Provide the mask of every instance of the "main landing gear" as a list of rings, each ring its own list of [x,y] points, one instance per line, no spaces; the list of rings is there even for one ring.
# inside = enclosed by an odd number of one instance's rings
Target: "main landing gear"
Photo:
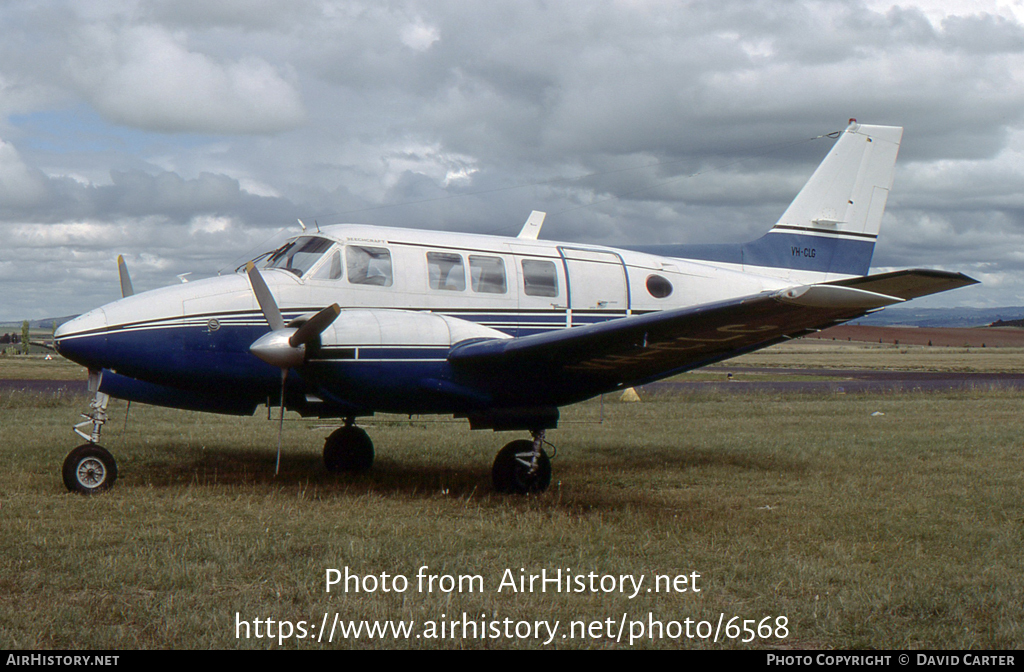
[[[543,447],[545,434],[544,430],[532,431],[532,439],[511,441],[498,454],[492,467],[492,480],[495,491],[510,494],[531,494],[543,492],[549,487],[552,473],[550,459]],[[346,424],[329,435],[325,441],[323,455],[324,463],[328,471],[336,473],[344,472],[355,473],[366,471],[372,466],[374,455],[373,443],[365,431],[354,425],[353,418],[346,418]]]
[[[551,468],[550,459],[543,447],[545,434],[544,430],[532,431],[533,440],[518,440],[510,442],[498,454],[492,467],[492,478],[494,489],[498,492],[512,494],[529,494],[543,492],[549,486],[551,479]]]
[[[344,426],[336,430],[328,436],[325,442],[323,454],[324,463],[329,472],[362,472],[368,470],[372,465],[374,457],[373,443],[365,431],[354,425],[354,418],[347,418]]]
[[[64,484],[69,491],[82,494],[94,494],[108,489],[113,486],[117,478],[117,465],[112,455],[98,443],[102,427],[108,417],[106,411],[110,396],[98,391],[99,383],[99,375],[90,374],[89,386],[95,393],[90,405],[90,412],[81,416],[86,419],[74,426],[74,432],[89,442],[77,447],[68,454],[62,466],[62,475]],[[81,429],[91,424],[91,431],[87,434]]]

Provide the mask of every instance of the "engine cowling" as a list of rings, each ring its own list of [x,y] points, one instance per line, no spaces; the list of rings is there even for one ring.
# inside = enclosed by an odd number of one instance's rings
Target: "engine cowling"
[[[342,310],[340,315],[320,336],[322,348],[345,347],[363,347],[413,345],[420,347],[451,346],[464,340],[482,338],[510,338],[506,333],[465,320],[431,312],[384,309],[354,309]]]

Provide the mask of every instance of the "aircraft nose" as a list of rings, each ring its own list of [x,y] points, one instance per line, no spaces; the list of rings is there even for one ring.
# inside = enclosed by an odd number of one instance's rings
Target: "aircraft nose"
[[[89,366],[98,341],[105,341],[105,330],[108,324],[106,314],[103,309],[99,308],[88,312],[61,325],[54,334],[55,348],[59,354],[78,363]]]

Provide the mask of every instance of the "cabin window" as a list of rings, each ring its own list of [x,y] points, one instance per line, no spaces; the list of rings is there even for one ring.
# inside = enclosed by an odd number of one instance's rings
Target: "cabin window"
[[[659,299],[668,297],[673,292],[673,286],[667,279],[659,275],[651,274],[646,281],[646,286],[649,293],[655,298]]]
[[[432,290],[464,291],[466,286],[464,263],[461,255],[451,253],[427,252],[429,285]]]
[[[469,261],[472,291],[479,293],[505,294],[507,290],[505,267],[503,259],[496,257],[476,255],[469,255]]]
[[[316,279],[325,280],[336,280],[341,278],[342,274],[342,264],[341,253],[339,249],[335,249],[331,255],[330,260],[319,268],[312,277]]]
[[[277,250],[267,259],[264,268],[275,268],[289,271],[300,277],[312,268],[321,257],[333,244],[331,240],[323,238],[306,236],[298,238],[286,244]]]
[[[522,266],[524,281],[524,290],[527,295],[536,296],[553,297],[558,296],[558,288],[556,268],[554,262],[537,260],[522,260]]]
[[[346,249],[347,276],[350,283],[357,284],[390,287],[393,282],[391,254],[387,249],[374,247],[354,246],[349,245]]]

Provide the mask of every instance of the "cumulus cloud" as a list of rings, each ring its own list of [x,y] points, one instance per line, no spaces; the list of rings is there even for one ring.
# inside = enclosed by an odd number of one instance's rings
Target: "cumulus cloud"
[[[424,51],[428,49],[441,38],[436,27],[430,26],[418,21],[402,28],[400,32],[400,38],[403,44],[417,51]]]
[[[31,169],[24,163],[19,153],[12,144],[0,140],[0,203],[5,203],[20,208],[33,206],[41,202],[46,195],[47,189],[46,178],[40,171]]]
[[[299,93],[271,65],[256,56],[244,56],[236,60],[220,60],[188,49],[181,38],[160,27],[147,25],[113,32],[108,26],[95,25],[82,28],[78,41],[79,50],[68,58],[66,66],[79,90],[102,115],[114,122],[153,131],[233,134],[270,133],[295,128],[303,123],[305,115]]]
[[[1008,278],[1024,278],[1024,258],[1008,249],[1024,235],[1024,80],[1024,24],[1018,5],[1000,0],[867,0],[774,2],[743,0],[597,0],[585,3],[464,2],[460,0],[300,0],[285,4],[264,0],[158,0],[143,4],[42,1],[0,5],[5,37],[0,46],[0,223],[11,244],[0,248],[0,274],[26,279],[19,303],[2,306],[15,317],[72,311],[57,300],[79,291],[96,298],[89,280],[107,273],[116,292],[113,260],[120,251],[138,268],[138,287],[174,282],[178,272],[213,273],[300,218],[325,224],[337,221],[515,234],[531,209],[547,210],[546,237],[599,243],[662,242],[737,242],[761,235],[781,213],[830,147],[830,139],[809,139],[844,127],[847,118],[906,127],[895,182],[875,260],[880,267],[933,266],[976,272],[994,280],[990,301],[1015,301]]]
[[[197,29],[208,29],[212,27],[251,31],[300,28],[317,19],[322,13],[321,3],[316,0],[290,0],[286,4],[276,0],[220,0],[213,2],[206,0],[152,0],[139,6],[135,10],[144,20],[176,28]]]

